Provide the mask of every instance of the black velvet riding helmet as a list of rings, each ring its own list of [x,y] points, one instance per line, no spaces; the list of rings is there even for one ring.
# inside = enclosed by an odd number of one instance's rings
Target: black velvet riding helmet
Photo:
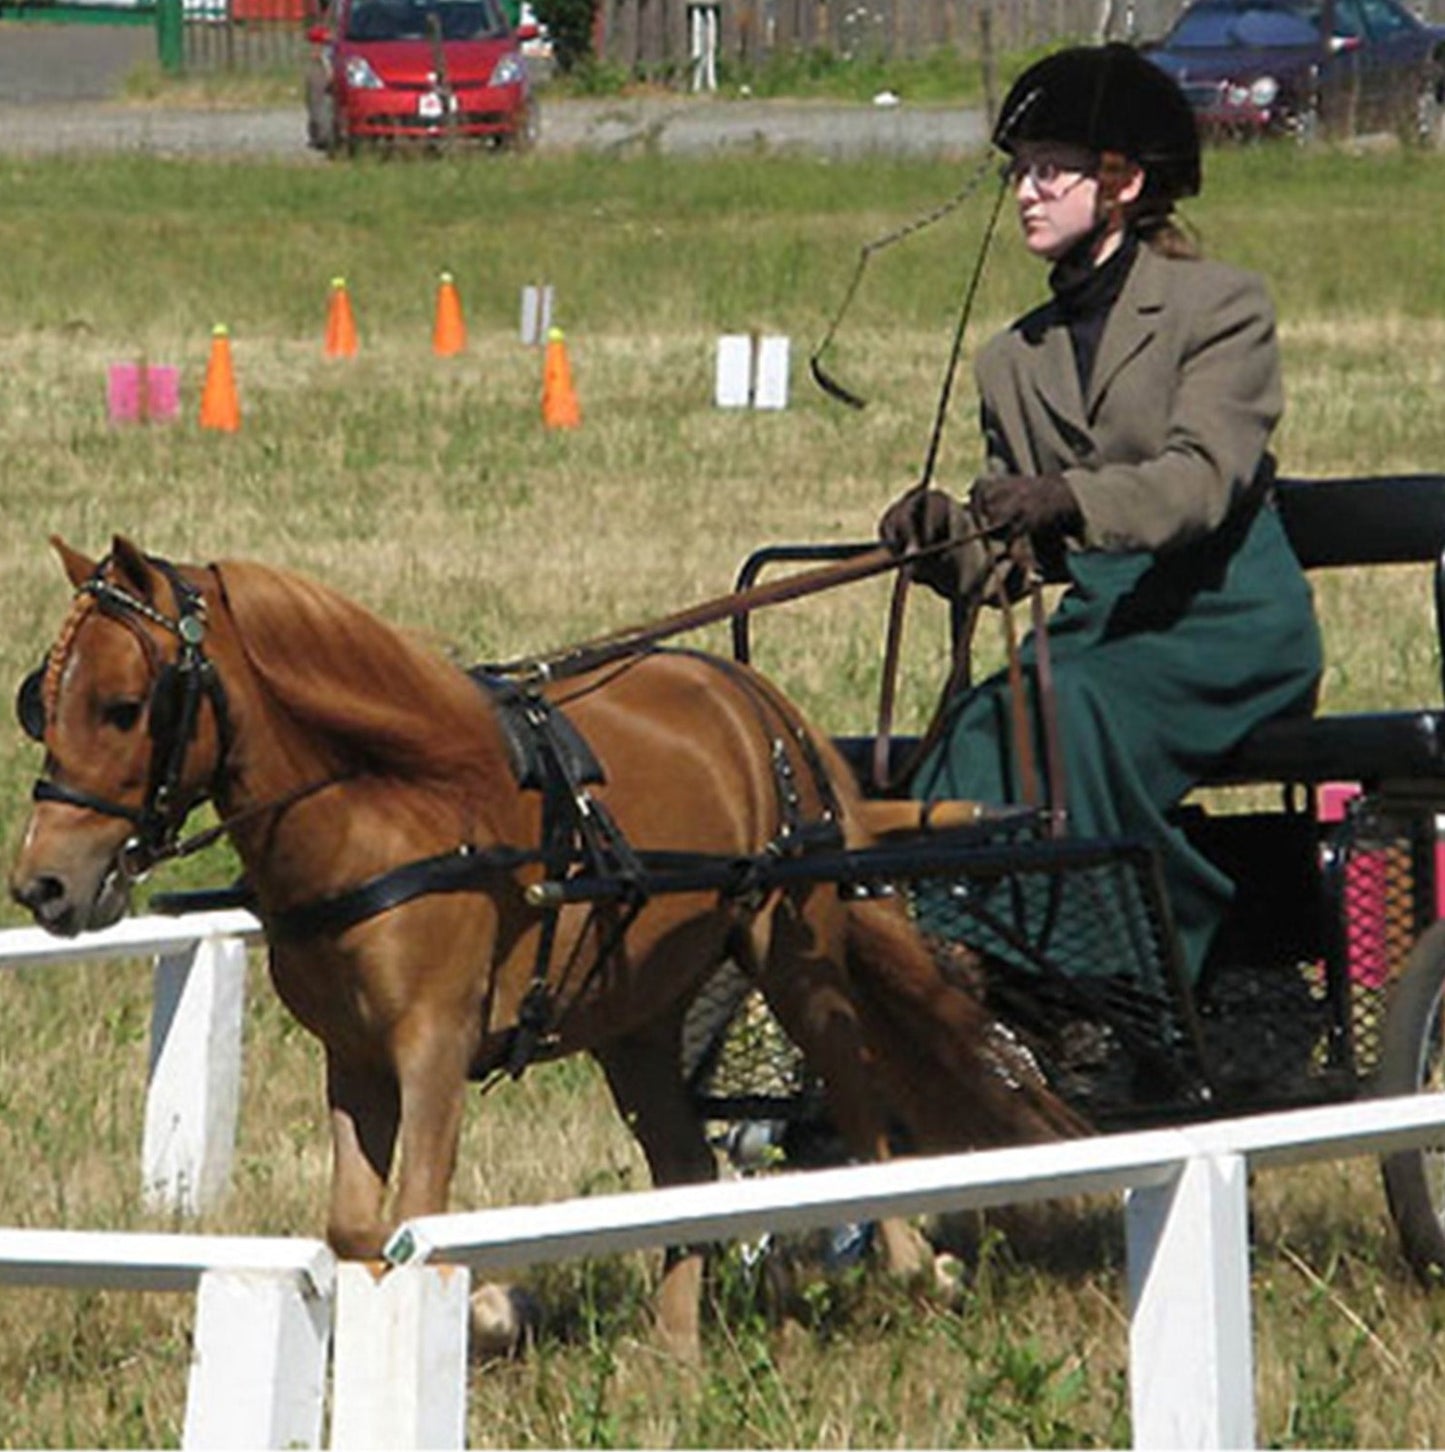
[[[1132,47],[1116,42],[1096,47],[1072,47],[1051,54],[1024,71],[1007,94],[992,138],[994,146],[1011,155],[1019,143],[1047,141],[1079,146],[1096,153],[1118,153],[1144,167],[1147,191],[1174,199],[1198,194],[1201,184],[1200,144],[1193,112],[1174,81]]]

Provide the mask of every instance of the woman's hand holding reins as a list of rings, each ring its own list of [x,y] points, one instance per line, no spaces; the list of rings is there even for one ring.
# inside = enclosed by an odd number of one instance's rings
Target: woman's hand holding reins
[[[1010,475],[983,477],[976,481],[970,494],[970,504],[987,526],[1009,539],[1017,534],[1058,536],[1079,528],[1082,522],[1078,501],[1061,473],[1037,475]]]
[[[986,571],[988,560],[978,522],[971,509],[940,490],[912,488],[897,498],[881,515],[878,526],[879,537],[899,556],[920,555],[905,567],[911,578],[947,598],[971,594]],[[944,548],[952,541],[954,548]]]

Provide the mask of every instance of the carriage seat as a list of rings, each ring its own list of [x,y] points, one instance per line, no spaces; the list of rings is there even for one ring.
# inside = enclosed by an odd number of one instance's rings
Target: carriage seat
[[[1282,478],[1276,481],[1276,506],[1300,563],[1310,572],[1331,568],[1432,563],[1437,654],[1441,671],[1441,702],[1414,709],[1318,715],[1273,721],[1257,729],[1211,772],[1203,785],[1314,784],[1338,780],[1374,785],[1388,781],[1445,781],[1445,474],[1419,474],[1307,480]],[[748,559],[738,577],[739,588],[750,585],[765,566],[785,559],[814,561],[846,557],[869,545],[766,546]],[[871,780],[872,737],[839,737],[836,743],[866,788]],[[746,618],[734,622],[734,649],[740,659],[747,659],[749,648]],[[894,771],[906,762],[915,741],[902,736],[891,743]]]
[[[1393,564],[1432,564],[1437,661],[1441,672],[1441,702],[1445,703],[1445,475],[1429,474],[1310,480],[1280,478],[1276,483],[1276,505],[1295,552],[1306,571]],[[1303,783],[1348,780],[1371,785],[1390,780],[1445,780],[1445,704],[1410,709],[1318,715],[1277,720],[1259,727],[1211,772],[1204,784]]]

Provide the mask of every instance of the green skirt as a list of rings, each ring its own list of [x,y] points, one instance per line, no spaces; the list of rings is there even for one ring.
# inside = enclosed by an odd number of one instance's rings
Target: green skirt
[[[1078,552],[1069,557],[1070,584],[1047,626],[1064,761],[1069,835],[1080,838],[1136,838],[1157,843],[1187,972],[1195,978],[1234,892],[1230,880],[1188,842],[1166,814],[1248,733],[1267,719],[1311,711],[1323,660],[1311,592],[1273,508],[1267,506],[1193,547],[1164,556]],[[963,693],[950,706],[946,732],[914,778],[913,795],[926,799],[963,799],[1010,804],[1022,802],[1007,680],[1002,673]],[[1035,704],[1031,701],[1036,761],[1042,774],[1044,757]],[[1031,696],[1035,655],[1031,636],[1022,651]],[[1117,972],[1105,953],[1081,972]]]

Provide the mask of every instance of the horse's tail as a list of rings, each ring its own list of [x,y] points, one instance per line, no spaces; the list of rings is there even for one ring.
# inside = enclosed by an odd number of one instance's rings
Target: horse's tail
[[[977,1148],[1071,1137],[1089,1132],[1089,1126],[1048,1088],[1030,1054],[967,992],[949,983],[896,901],[874,900],[850,904],[848,935],[848,971],[858,997],[865,1035],[876,1058],[887,1097],[925,1150]]]

